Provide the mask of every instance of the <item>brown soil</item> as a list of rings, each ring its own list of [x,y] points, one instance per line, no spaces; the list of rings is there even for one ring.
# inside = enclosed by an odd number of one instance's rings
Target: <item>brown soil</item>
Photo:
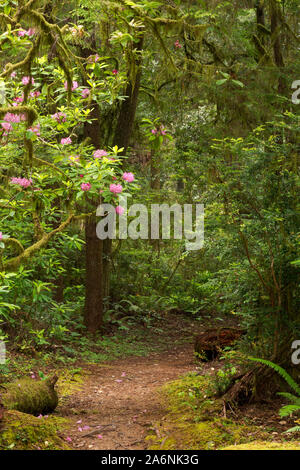
[[[102,365],[88,365],[88,376],[82,390],[68,398],[66,402],[58,407],[57,412],[61,416],[67,416],[71,424],[68,437],[72,439],[70,445],[76,449],[115,450],[132,450],[147,449],[145,438],[154,422],[162,418],[165,412],[161,403],[157,389],[166,382],[171,381],[188,372],[195,369],[195,364],[192,344],[173,348],[172,352],[154,353],[145,358],[133,357],[115,361]]]

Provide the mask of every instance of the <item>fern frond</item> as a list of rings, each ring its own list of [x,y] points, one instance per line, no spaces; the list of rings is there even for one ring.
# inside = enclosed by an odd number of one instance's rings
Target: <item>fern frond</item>
[[[249,357],[250,360],[261,363],[270,367],[278,373],[296,393],[300,396],[300,388],[296,382],[294,380],[283,368],[276,364],[270,361],[264,359],[256,358]]]
[[[300,411],[300,405],[285,405],[287,406],[283,406],[279,411],[279,413],[280,417],[284,417],[292,415],[295,412]]]

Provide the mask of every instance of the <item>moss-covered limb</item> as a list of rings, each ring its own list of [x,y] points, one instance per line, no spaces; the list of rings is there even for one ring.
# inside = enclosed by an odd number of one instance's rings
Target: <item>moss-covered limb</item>
[[[29,123],[30,127],[36,119],[37,119],[38,115],[36,111],[32,106],[26,105],[21,105],[23,106],[18,106],[0,107],[0,118],[2,118],[6,113],[19,114],[27,114],[28,118],[27,120],[30,124]]]
[[[21,379],[16,382],[5,385],[5,391],[1,393],[2,400],[6,409],[14,409],[28,414],[38,415],[54,411],[58,404],[58,397],[54,387],[58,379],[57,375],[44,380],[38,381],[26,378],[25,379]]]
[[[32,160],[39,165],[43,166],[47,166],[49,167],[55,171],[61,174],[67,178],[66,174],[58,167],[52,163],[39,158],[34,155]]]
[[[14,64],[8,63],[6,65],[4,70],[0,75],[1,78],[5,78],[6,76],[11,75],[12,72],[20,68],[25,69],[25,68],[32,60],[35,54],[35,45],[32,45],[24,59]]]
[[[23,253],[24,252],[24,248],[23,246],[17,239],[13,238],[6,238],[8,239],[3,239],[2,242],[6,245],[11,245],[16,247],[19,253]]]
[[[38,251],[42,248],[47,245],[51,238],[52,238],[58,233],[62,232],[71,222],[74,216],[73,214],[70,214],[66,221],[65,221],[56,229],[44,235],[39,241],[35,243],[31,246],[26,249],[18,256],[9,260],[4,263],[4,269],[7,271],[13,271],[17,270],[19,266],[23,263],[27,261]]]
[[[67,426],[66,420],[52,416],[39,418],[14,410],[6,410],[4,419],[1,424],[0,439],[0,450],[69,450],[69,446],[59,437],[59,433]]]

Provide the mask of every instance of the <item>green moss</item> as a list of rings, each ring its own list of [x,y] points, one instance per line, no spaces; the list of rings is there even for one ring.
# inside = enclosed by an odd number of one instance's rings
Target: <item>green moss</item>
[[[149,443],[150,449],[157,450],[159,449],[164,450],[201,450],[218,449],[230,445],[238,444],[260,438],[264,439],[268,436],[258,428],[254,426],[247,426],[243,424],[236,423],[223,417],[223,404],[222,400],[209,396],[208,391],[211,378],[209,377],[198,376],[194,374],[189,374],[181,379],[170,383],[163,387],[161,394],[162,399],[167,405],[167,414],[160,423],[156,423],[154,426],[155,433],[147,437]]]
[[[57,418],[52,416],[39,418],[13,410],[5,411],[5,417],[1,424],[0,437],[0,450],[43,450],[47,449],[52,450],[68,450],[69,448],[65,442],[59,437],[58,432],[62,429],[66,422],[66,421],[61,418]]]
[[[244,444],[234,445],[223,448],[220,450],[300,450],[300,441],[284,442],[278,442],[258,441],[249,442]]]
[[[37,415],[49,412],[54,410],[58,403],[58,397],[50,378],[49,379],[38,381],[26,378],[20,379],[16,382],[5,384],[5,391],[2,395],[3,402],[6,408],[13,409],[26,413]]]
[[[56,388],[58,392],[59,397],[62,398],[69,396],[76,392],[81,390],[84,382],[84,379],[88,372],[84,372],[80,369],[74,370],[63,369],[58,371],[57,373],[59,377]]]

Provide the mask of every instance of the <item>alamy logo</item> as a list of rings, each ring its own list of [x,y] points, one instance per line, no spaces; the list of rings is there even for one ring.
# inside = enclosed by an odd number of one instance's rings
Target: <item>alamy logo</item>
[[[6,358],[6,347],[4,341],[0,341],[0,364],[5,364]]]
[[[291,348],[296,350],[292,353],[291,359],[293,365],[299,365],[300,363],[300,340],[296,340],[294,341],[293,342]]]
[[[297,80],[293,82],[291,88],[296,90],[292,95],[292,103],[295,104],[300,104],[300,80]]]
[[[6,101],[6,96],[5,83],[2,81],[0,81],[0,105],[4,105]]]
[[[174,203],[171,207],[167,204],[152,204],[150,211],[144,204],[133,204],[127,209],[127,196],[120,196],[119,201],[120,205],[117,208],[110,204],[101,204],[97,209],[96,215],[103,218],[98,222],[96,230],[98,238],[102,240],[108,239],[125,239],[129,238],[134,240],[139,239],[185,239],[186,251],[198,250],[202,248],[204,244],[204,204],[185,204],[182,206]],[[119,215],[118,220],[118,232],[117,229],[117,214]],[[171,224],[171,215],[173,222]]]

